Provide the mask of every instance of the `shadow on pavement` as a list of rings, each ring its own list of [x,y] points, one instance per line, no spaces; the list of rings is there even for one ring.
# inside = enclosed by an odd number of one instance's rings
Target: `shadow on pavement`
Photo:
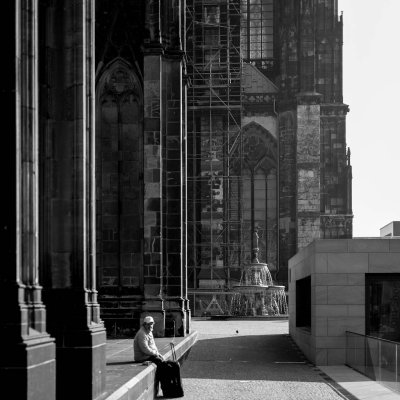
[[[271,335],[239,335],[238,336],[200,339],[193,348],[182,370],[182,378],[209,379],[256,380],[271,380],[288,381],[299,380],[306,382],[321,381],[321,378],[317,372],[313,371],[308,362],[287,334]]]

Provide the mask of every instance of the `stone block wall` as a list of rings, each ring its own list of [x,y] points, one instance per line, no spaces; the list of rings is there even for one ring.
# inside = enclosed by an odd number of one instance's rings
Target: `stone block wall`
[[[299,252],[289,260],[289,330],[290,334],[309,360],[317,365],[337,365],[345,363],[346,349],[346,330],[365,335],[365,307],[366,303],[365,292],[365,273],[400,273],[400,239],[373,239],[342,239],[316,240]],[[296,281],[311,275],[311,328],[296,327]]]
[[[306,246],[315,238],[320,238],[320,198],[321,194],[320,179],[320,106],[319,104],[320,96],[316,94],[305,94],[298,96],[297,119],[297,248],[300,249]]]
[[[279,118],[279,215],[279,257],[280,271],[277,277],[280,282],[287,283],[288,269],[287,270],[288,261],[297,251],[296,201],[296,182],[297,178],[296,161],[296,156],[297,152],[296,145],[296,125],[297,123],[295,111],[281,112]]]

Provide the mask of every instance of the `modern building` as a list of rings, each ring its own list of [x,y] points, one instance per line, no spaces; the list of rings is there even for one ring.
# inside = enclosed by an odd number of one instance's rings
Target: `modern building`
[[[400,221],[393,221],[391,222],[380,229],[380,236],[383,237],[387,237],[400,236]]]
[[[311,362],[317,365],[339,365],[346,363],[346,330],[360,337],[359,351],[363,349],[363,336],[368,335],[377,338],[399,342],[400,336],[400,238],[357,238],[345,240],[316,240],[292,257],[289,262],[289,307],[290,311],[289,324],[289,333],[299,347]],[[372,359],[369,363],[376,364],[377,346],[371,341],[365,350]],[[389,348],[390,355],[395,356],[395,352]]]

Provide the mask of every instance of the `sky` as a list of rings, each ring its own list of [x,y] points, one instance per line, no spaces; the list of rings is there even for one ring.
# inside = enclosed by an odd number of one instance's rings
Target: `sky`
[[[347,116],[346,130],[347,144],[351,150],[351,160],[353,175],[353,237],[376,237],[380,235],[380,229],[392,221],[400,221],[400,48],[400,0],[339,0],[339,13],[343,10],[344,27],[343,50],[343,87],[344,103],[349,105],[350,111]]]

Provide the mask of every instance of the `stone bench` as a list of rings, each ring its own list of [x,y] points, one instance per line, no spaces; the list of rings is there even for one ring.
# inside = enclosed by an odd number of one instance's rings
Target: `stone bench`
[[[101,400],[151,400],[156,397],[155,388],[155,377],[156,367],[153,363],[147,366],[133,361],[133,339],[114,339],[112,340],[107,340],[106,357],[106,392],[101,396]],[[177,359],[182,363],[187,357],[191,348],[195,343],[197,339],[197,332],[193,332],[186,337],[166,338],[156,338],[155,341],[160,353],[167,359],[172,359],[172,355],[170,342],[174,342]]]

